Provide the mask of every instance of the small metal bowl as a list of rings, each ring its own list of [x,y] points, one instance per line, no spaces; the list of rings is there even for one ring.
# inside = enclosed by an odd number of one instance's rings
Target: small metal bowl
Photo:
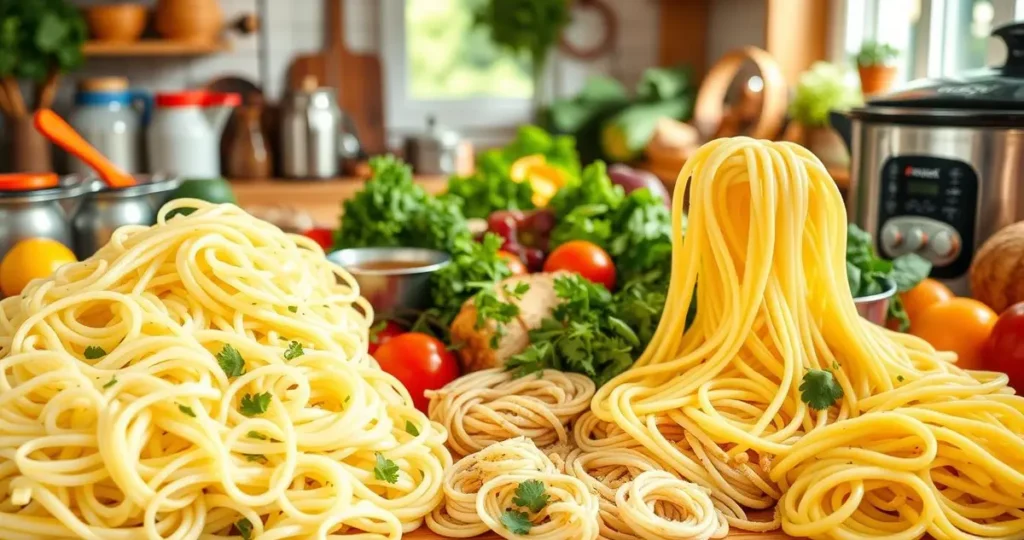
[[[398,311],[426,309],[430,304],[429,278],[433,273],[449,264],[450,256],[446,253],[434,250],[417,248],[394,247],[392,248],[358,248],[344,249],[330,253],[327,257],[330,261],[343,267],[353,276],[360,288],[360,292],[371,304],[377,313],[394,313]],[[382,263],[414,263],[415,266],[395,268],[372,268],[372,265]]]
[[[897,285],[892,279],[886,279],[883,292],[868,296],[853,298],[858,312],[862,317],[878,325],[882,326],[886,325],[890,299],[897,293]]]

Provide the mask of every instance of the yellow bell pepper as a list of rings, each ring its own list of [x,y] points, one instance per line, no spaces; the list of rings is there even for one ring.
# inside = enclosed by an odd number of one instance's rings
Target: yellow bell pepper
[[[545,207],[558,190],[565,185],[566,181],[565,173],[560,169],[547,163],[545,156],[537,154],[523,157],[515,161],[510,169],[510,178],[516,182],[528,181],[533,189],[532,203],[539,208]]]

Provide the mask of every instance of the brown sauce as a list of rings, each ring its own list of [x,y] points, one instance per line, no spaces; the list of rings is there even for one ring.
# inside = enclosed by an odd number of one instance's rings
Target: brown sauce
[[[424,267],[428,266],[432,263],[428,261],[407,261],[385,260],[373,261],[351,266],[351,269],[355,271],[375,271],[400,270]]]

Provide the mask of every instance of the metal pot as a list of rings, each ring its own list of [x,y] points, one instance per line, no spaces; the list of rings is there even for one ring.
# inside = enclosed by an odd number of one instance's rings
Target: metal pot
[[[952,79],[918,81],[897,92],[873,100],[845,116],[833,115],[833,125],[843,134],[852,153],[850,188],[847,205],[849,217],[874,237],[878,252],[889,259],[913,251],[933,262],[932,277],[944,281],[956,294],[969,294],[968,271],[975,252],[986,239],[1004,226],[1024,219],[1024,189],[1019,188],[1024,169],[1024,22],[998,28],[993,34],[1005,41],[1009,53],[1004,66],[969,73]]]
[[[388,314],[410,310],[422,310],[430,305],[430,278],[433,273],[449,264],[451,258],[447,253],[429,249],[397,247],[395,248],[355,248],[336,251],[327,256],[328,260],[343,267],[354,277],[360,288],[360,294],[368,300],[376,312]],[[370,268],[366,266],[381,262],[394,263],[414,263],[416,266],[392,268]]]
[[[166,203],[172,191],[181,185],[181,179],[176,177],[150,176],[136,175],[137,185],[121,188],[111,188],[99,179],[94,179],[89,182],[90,190],[82,199],[81,207],[73,219],[74,233],[74,249],[76,256],[82,259],[89,257],[108,242],[117,228],[127,225],[151,225],[155,223],[158,210]]]
[[[41,189],[0,191],[0,260],[14,244],[23,239],[40,237],[51,238],[73,249],[72,219],[82,202],[82,196],[90,186],[79,176],[61,177],[56,187],[45,188]]]
[[[415,173],[422,175],[452,175],[458,172],[461,137],[455,132],[438,125],[432,116],[427,119],[427,130],[424,134],[408,137],[405,142],[405,160],[411,164]]]
[[[305,81],[303,89],[290,92],[283,101],[281,117],[282,171],[286,178],[305,179],[331,179],[341,175],[342,160],[357,158],[361,153],[361,147],[352,118],[341,110],[335,99],[336,90],[329,88],[315,88],[315,81]]]

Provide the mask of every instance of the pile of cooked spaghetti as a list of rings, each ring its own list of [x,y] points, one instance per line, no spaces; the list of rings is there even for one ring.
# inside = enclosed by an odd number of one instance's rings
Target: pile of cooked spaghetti
[[[451,462],[444,429],[414,409],[407,391],[366,354],[372,310],[346,272],[327,262],[320,247],[308,239],[288,235],[234,207],[180,199],[162,209],[156,226],[119,228],[108,245],[84,262],[64,266],[51,278],[32,282],[21,295],[0,301],[0,538],[7,540],[77,537],[97,540],[187,538],[211,535],[275,539],[357,535],[363,538],[395,538],[417,527],[442,500],[441,481]],[[185,206],[198,209],[188,217],[166,217]]]

